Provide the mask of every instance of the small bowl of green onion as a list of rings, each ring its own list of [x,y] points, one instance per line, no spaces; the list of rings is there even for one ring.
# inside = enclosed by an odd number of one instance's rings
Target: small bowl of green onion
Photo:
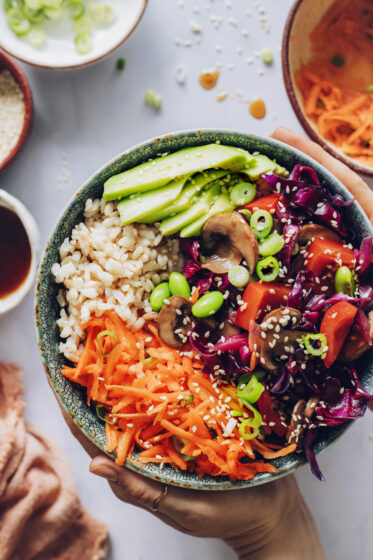
[[[43,68],[64,69],[80,67],[99,61],[117,48],[128,38],[139,22],[145,9],[148,0],[3,0],[0,6],[0,46],[10,54],[27,63]]]

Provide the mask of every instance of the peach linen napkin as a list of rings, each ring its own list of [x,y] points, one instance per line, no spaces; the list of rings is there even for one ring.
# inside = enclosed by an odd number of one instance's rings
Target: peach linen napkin
[[[0,560],[99,560],[105,558],[107,553],[108,532],[105,524],[93,518],[81,505],[70,468],[60,449],[43,432],[23,420],[22,371],[15,365],[0,363]]]

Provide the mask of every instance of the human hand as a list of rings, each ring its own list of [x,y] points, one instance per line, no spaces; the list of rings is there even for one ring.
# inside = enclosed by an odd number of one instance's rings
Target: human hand
[[[295,133],[288,128],[280,126],[273,132],[272,137],[277,140],[281,141],[305,153],[317,161],[325,167],[342,182],[355,198],[369,218],[373,224],[373,192],[365,181],[356,173],[344,164],[330,155],[316,143],[306,138]],[[373,400],[371,400],[368,406],[373,412]]]
[[[294,476],[289,476],[266,485],[235,491],[222,491],[210,492],[187,490],[174,487],[168,487],[158,482],[147,479],[125,468],[117,466],[113,460],[101,454],[98,448],[88,440],[67,414],[62,410],[63,415],[71,431],[87,452],[93,459],[90,466],[90,472],[107,479],[115,495],[122,501],[142,508],[152,513],[158,518],[179,531],[197,537],[212,537],[224,539],[237,553],[242,560],[259,560],[312,559],[322,560],[324,556],[312,518],[300,494]]]

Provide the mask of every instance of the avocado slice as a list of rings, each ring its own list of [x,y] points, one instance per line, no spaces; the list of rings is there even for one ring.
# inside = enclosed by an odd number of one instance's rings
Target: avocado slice
[[[230,212],[235,209],[235,205],[231,202],[230,197],[228,193],[221,193],[218,198],[210,208],[208,212],[202,216],[192,222],[181,230],[180,235],[182,238],[195,236],[200,235],[202,227],[207,220],[212,216],[216,214],[226,212]]]
[[[128,198],[122,200],[117,204],[121,219],[121,224],[124,226],[137,221],[151,216],[153,213],[158,211],[167,206],[178,197],[182,190],[187,177],[183,177],[171,182],[167,186],[145,193],[139,193]]]
[[[141,220],[141,223],[154,223],[184,211],[188,209],[195,196],[208,184],[215,180],[228,175],[230,171],[224,170],[209,169],[209,170],[196,174],[189,178],[178,198],[167,206],[147,218]]]
[[[160,225],[160,230],[163,235],[172,235],[186,226],[197,218],[206,214],[209,210],[210,206],[218,196],[221,188],[218,182],[216,182],[206,191],[202,193],[188,209],[176,215],[163,220]]]
[[[281,175],[288,175],[287,170],[279,165],[273,160],[262,154],[254,155],[248,168],[247,168],[240,173],[247,175],[252,181],[256,181],[260,178],[261,174],[266,173],[271,171]]]
[[[241,149],[218,144],[209,144],[202,146],[187,148],[143,164],[111,177],[105,182],[103,198],[108,201],[122,198],[134,193],[148,191],[164,186],[175,178],[211,168],[222,168],[237,171],[248,165],[251,158]]]

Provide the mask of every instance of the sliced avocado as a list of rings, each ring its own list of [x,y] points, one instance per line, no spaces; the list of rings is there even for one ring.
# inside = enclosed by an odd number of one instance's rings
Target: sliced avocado
[[[229,171],[223,170],[210,169],[208,170],[191,176],[177,199],[164,208],[155,213],[151,216],[140,221],[143,223],[154,223],[184,211],[188,209],[193,199],[199,192],[206,185],[213,181],[229,174]]]
[[[247,154],[243,150],[218,144],[211,144],[202,146],[187,148],[143,164],[111,177],[105,182],[103,198],[107,200],[119,199],[134,193],[152,190],[165,185],[175,178],[211,168],[221,168],[237,171],[245,167],[249,163]]]
[[[216,182],[206,191],[202,193],[197,197],[195,202],[186,210],[176,215],[163,220],[160,225],[160,230],[163,235],[172,235],[192,222],[209,211],[210,206],[218,196],[221,188],[218,182]]]
[[[261,174],[266,173],[272,171],[278,174],[283,175],[287,175],[288,173],[285,168],[284,168],[279,165],[273,160],[262,154],[257,154],[259,155],[254,155],[248,168],[247,168],[241,172],[249,177],[252,181],[256,181],[260,178]]]
[[[140,193],[128,198],[124,199],[117,204],[121,219],[121,224],[124,226],[150,216],[166,206],[177,198],[181,192],[186,179],[183,176],[183,178],[173,181],[166,186],[147,193]]]
[[[195,220],[181,230],[180,235],[182,238],[195,236],[200,235],[201,230],[205,222],[212,216],[216,214],[226,212],[230,212],[235,209],[235,205],[231,202],[230,197],[228,193],[222,193],[211,207],[209,211],[201,217]]]

